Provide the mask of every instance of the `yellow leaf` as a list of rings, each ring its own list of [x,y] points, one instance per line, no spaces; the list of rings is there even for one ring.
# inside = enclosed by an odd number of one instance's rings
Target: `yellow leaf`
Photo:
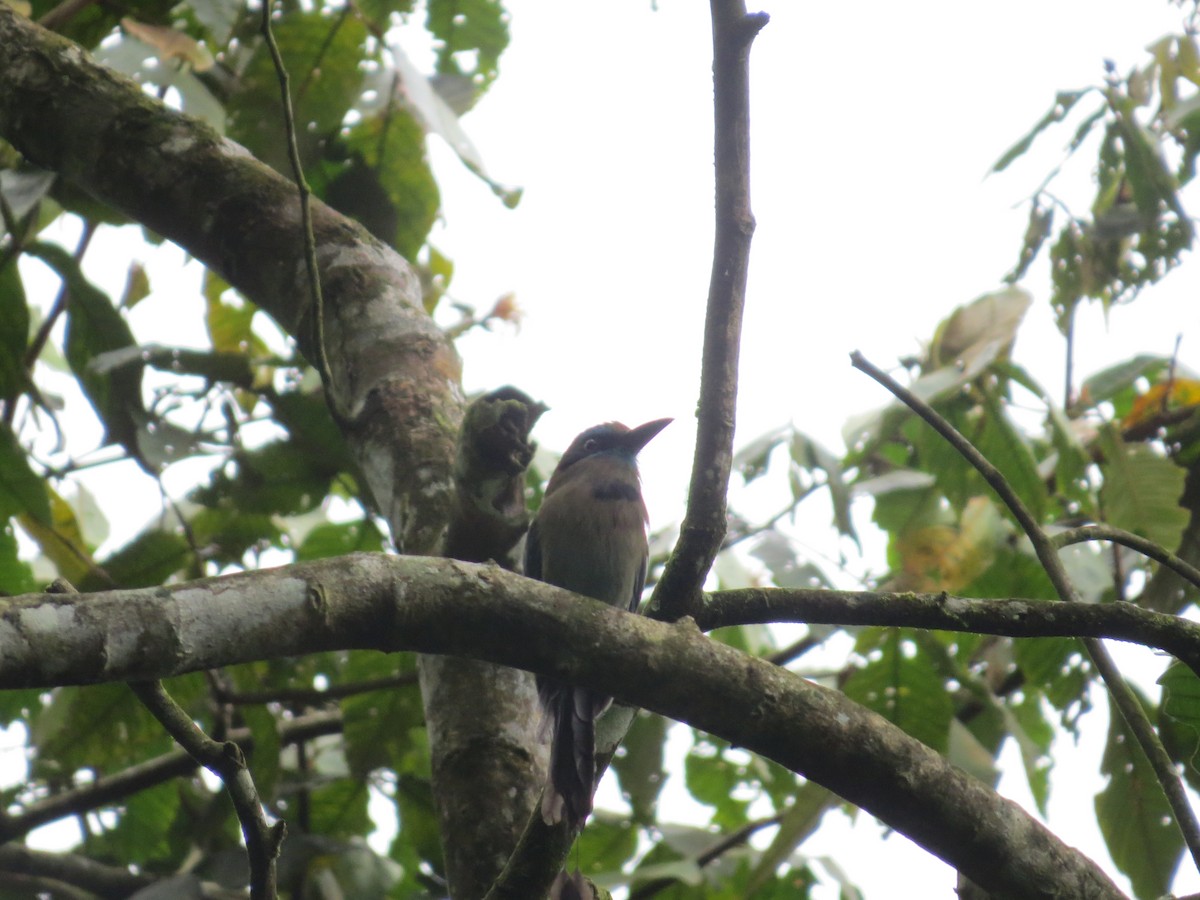
[[[54,563],[60,575],[73,584],[78,584],[90,573],[98,569],[85,542],[79,522],[74,510],[68,502],[47,485],[47,491],[51,512],[51,522],[49,526],[38,521],[26,513],[22,513],[18,518],[21,527],[38,545],[44,555]]]
[[[214,61],[213,56],[206,46],[184,33],[172,28],[142,23],[129,17],[121,19],[121,26],[131,35],[155,49],[159,58],[165,63],[177,59],[188,65],[196,72],[202,72],[212,68]]]
[[[1168,382],[1162,382],[1154,385],[1135,399],[1121,424],[1124,430],[1153,420],[1167,411],[1200,405],[1200,381],[1176,378]]]

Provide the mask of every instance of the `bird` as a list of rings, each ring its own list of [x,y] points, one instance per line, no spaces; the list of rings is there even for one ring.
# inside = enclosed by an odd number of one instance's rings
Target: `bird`
[[[551,476],[540,507],[528,530],[523,569],[527,576],[635,613],[638,608],[648,568],[647,511],[642,497],[637,462],[638,453],[673,420],[664,417],[631,429],[616,421],[586,429],[572,441]],[[574,830],[591,814],[595,782],[595,719],[610,706],[612,698],[539,675],[538,690],[542,711],[540,738],[551,741],[550,764],[541,806],[542,821],[551,826],[564,821]]]

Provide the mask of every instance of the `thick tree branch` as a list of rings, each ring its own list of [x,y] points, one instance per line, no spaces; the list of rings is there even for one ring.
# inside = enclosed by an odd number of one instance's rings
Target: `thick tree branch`
[[[749,197],[749,53],[752,40],[769,19],[764,13],[747,14],[744,0],[712,0],[716,191],[715,196],[715,243],[706,317],[695,450],[687,508],[678,542],[652,598],[653,615],[670,621],[698,610],[701,587],[726,534],[726,498],[732,458],[741,329],[751,238],[755,227]]]
[[[1091,861],[1068,848],[1033,819],[877,715],[791,673],[704,637],[688,619],[674,626],[630,614],[498,568],[441,559],[356,555],[338,559],[159,588],[72,596],[30,595],[0,604],[0,688],[152,678],[261,658],[266,647],[274,657],[352,648],[466,655],[549,674],[683,721],[759,753],[827,787],[901,831],[997,895],[1030,898],[1058,896],[1121,897],[1120,893]]]
[[[0,3],[0,133],[32,163],[50,169],[186,249],[266,311],[295,339],[307,359],[329,358],[325,397],[400,552],[438,553],[451,514],[454,441],[462,415],[459,359],[450,342],[423,310],[419,280],[405,261],[359,226],[319,202],[312,202],[312,225],[324,305],[324,340],[319,347],[301,236],[301,208],[295,185],[201,123],[163,107],[131,82],[93,63],[78,47],[44,31]],[[454,763],[455,748],[470,747],[459,760],[492,786],[506,777],[517,796],[538,779],[528,677],[475,663],[450,664],[424,659],[420,663],[435,769]],[[455,798],[438,795],[439,810],[494,841],[516,833],[513,796],[501,790],[484,794],[471,785]],[[452,867],[456,858],[451,842],[463,841],[469,862],[498,869],[504,857],[470,846],[466,829],[443,833]],[[525,697],[523,711],[513,709],[512,699]],[[478,895],[468,883],[458,895]]]
[[[984,478],[1008,508],[1031,542],[1038,558],[1061,601],[1078,601],[1078,594],[1058,555],[1058,546],[1047,535],[999,470],[945,419],[930,406],[855,351],[851,356],[853,365],[887,388],[951,444]],[[1200,868],[1200,823],[1191,807],[1183,780],[1159,738],[1140,701],[1126,682],[1102,642],[1094,638],[1084,638],[1084,645],[1125,724],[1145,754],[1173,811],[1178,826],[1195,864]]]
[[[537,738],[539,710],[534,679],[529,673],[476,660],[442,655],[420,655],[418,662],[422,695],[427,710],[438,710],[427,719],[432,755],[432,782],[441,830],[451,897],[482,898],[512,852],[541,794],[549,751]],[[480,562],[491,560],[509,570],[516,566],[518,546],[529,525],[525,501],[525,474],[536,447],[529,434],[546,407],[511,386],[479,396],[468,408],[457,442],[454,469],[454,492],[443,554],[457,559]],[[481,816],[481,800],[494,797],[500,784],[505,785],[503,802],[492,804],[495,815]]]
[[[93,62],[79,47],[21,17],[9,4],[0,6],[0,133],[32,163],[50,169],[190,252],[267,312],[295,339],[308,360],[317,359],[296,186],[200,121],[167,109],[134,83]],[[461,415],[458,354],[422,308],[419,280],[405,261],[355,223],[316,201],[312,213],[325,306],[325,346],[333,376],[325,395],[380,509],[390,523],[396,545],[409,552],[432,553],[440,539],[448,517],[454,438]]]

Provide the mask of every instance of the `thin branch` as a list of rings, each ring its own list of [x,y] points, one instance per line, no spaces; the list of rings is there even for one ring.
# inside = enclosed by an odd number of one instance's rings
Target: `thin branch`
[[[324,324],[324,300],[316,254],[316,247],[310,203],[311,190],[305,178],[296,136],[294,112],[290,95],[288,74],[271,27],[271,19],[274,9],[274,0],[263,0],[261,30],[271,56],[279,81],[289,159],[298,191],[305,260],[313,310],[313,337],[316,353],[315,366],[327,391],[332,388],[332,376],[326,352]]]
[[[719,858],[730,850],[747,843],[754,834],[765,828],[778,825],[783,817],[782,813],[750,822],[740,828],[721,838],[696,856],[695,861],[698,868],[703,868]],[[647,900],[679,882],[679,878],[662,877],[648,882],[631,891],[628,900]]]
[[[234,741],[218,742],[208,737],[167,693],[159,681],[130,683],[130,687],[146,707],[182,747],[195,759],[220,778],[228,791],[241,826],[247,849],[250,873],[250,895],[253,900],[273,900],[277,897],[276,874],[276,860],[287,828],[281,820],[271,825],[267,819],[241,749]]]
[[[75,895],[67,893],[71,889],[83,890],[89,900],[96,897],[112,900],[122,900],[158,883],[158,892],[164,891],[163,879],[159,876],[130,871],[127,867],[102,864],[76,854],[41,851],[14,843],[0,846],[0,871],[6,874],[46,880],[51,896],[62,900]],[[199,890],[199,894],[188,894],[208,900],[238,900],[245,896],[244,891],[228,889],[211,882],[203,882],[194,876],[187,876],[191,888]]]
[[[775,665],[785,666],[802,656],[821,644],[824,639],[809,634],[765,657]],[[824,624],[817,623],[813,620],[805,620],[805,624]]]
[[[1167,614],[1146,610],[1134,604],[1098,604],[1082,602],[1055,602],[1018,599],[978,599],[927,593],[852,592],[817,589],[749,588],[716,592],[707,596],[705,607],[695,621],[704,630],[748,624],[795,623],[852,626],[872,625],[1020,637],[1047,637],[1060,636],[1115,639],[1166,652],[1181,660],[1200,676],[1200,624]],[[764,658],[774,661],[794,648]]]
[[[1095,540],[1107,541],[1125,546],[1136,551],[1170,569],[1194,586],[1200,589],[1200,570],[1146,538],[1106,524],[1093,524],[1070,529],[1051,535],[1050,540],[1058,547]]]
[[[414,670],[385,677],[331,686],[325,689],[273,689],[258,691],[234,691],[221,684],[214,685],[214,696],[217,701],[233,705],[251,705],[277,703],[295,705],[320,706],[339,699],[379,690],[384,690],[417,685],[418,677]]]
[[[38,20],[38,24],[49,30],[57,30],[68,23],[80,12],[98,0],[64,0],[44,14]]]
[[[95,895],[91,892],[80,889],[54,878],[20,873],[0,872],[0,894],[7,897],[15,896],[22,897],[51,897],[55,900],[95,900]]]
[[[747,14],[744,0],[712,0],[716,194],[715,244],[706,316],[696,442],[687,509],[678,542],[652,598],[651,615],[670,621],[695,612],[701,599],[700,589],[726,534],[726,498],[732,462],[740,339],[751,239],[755,225],[749,198],[749,80],[748,61],[751,42],[768,20],[765,13]]]
[[[16,814],[0,813],[0,842],[13,842],[40,826],[69,816],[78,815],[111,805],[133,794],[195,771],[199,764],[185,751],[180,748],[112,775],[98,777],[91,783],[62,792],[30,804]],[[280,743],[291,743],[341,731],[342,720],[339,712],[323,712],[284,721],[280,724]],[[253,736],[249,727],[230,731],[229,738],[248,748],[253,745]]]
[[[940,434],[980,473],[1009,509],[1029,539],[1042,566],[1062,601],[1078,601],[1079,597],[1058,555],[1055,543],[1048,537],[1000,472],[960,433],[931,407],[855,351],[851,356],[853,365],[887,388]],[[1092,662],[1106,685],[1114,703],[1154,770],[1195,864],[1200,868],[1200,824],[1191,808],[1182,778],[1162,744],[1139,700],[1122,676],[1103,643],[1099,639],[1085,638],[1083,642]]]

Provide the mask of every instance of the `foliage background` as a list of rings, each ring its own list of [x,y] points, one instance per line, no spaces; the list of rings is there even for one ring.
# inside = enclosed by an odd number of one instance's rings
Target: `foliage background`
[[[1142,46],[1180,23],[1178,7],[1127,3],[1042,5],[1017,3],[986,22],[945,3],[904,12],[832,5],[804,11],[782,3],[753,54],[756,241],[750,287],[740,433],[752,439],[790,420],[831,448],[837,446],[847,417],[884,402],[879,390],[847,367],[845,353],[856,346],[880,363],[916,351],[951,307],[993,287],[1014,262],[1028,214],[1017,205],[1059,158],[1065,132],[1046,139],[1007,175],[979,182],[992,163],[1048,106],[1054,89],[1101,82],[1103,57],[1117,59],[1119,72],[1145,60]],[[585,10],[560,11],[550,24],[536,6],[512,3],[513,39],[494,89],[465,121],[495,178],[527,188],[519,209],[510,212],[435,141],[430,151],[446,216],[432,238],[456,264],[451,294],[482,311],[511,290],[524,313],[520,334],[506,326],[470,333],[461,341],[468,389],[516,382],[552,405],[539,430],[544,446],[563,446],[575,431],[604,418],[639,420],[672,413],[686,424],[694,401],[693,372],[707,272],[710,164],[707,17],[693,4],[663,4],[657,14],[638,8],[600,17]],[[1111,310],[1109,332],[1098,304],[1080,312],[1076,369],[1082,375],[1139,352],[1170,355],[1175,335],[1195,319],[1184,311],[1198,277],[1185,268],[1130,307]],[[816,495],[786,532],[839,583],[854,585],[854,575],[883,571],[882,542],[867,527],[865,504],[855,512],[869,552],[860,559],[850,541],[833,536],[823,497]],[[1014,358],[1058,396],[1062,353],[1047,297],[1048,273],[1043,259],[1025,279],[1035,298]],[[682,503],[688,428],[668,431],[647,461],[647,493],[656,524],[667,526]],[[178,253],[145,249],[152,289],[202,315],[198,273],[177,274]],[[148,479],[118,478],[108,466],[87,482],[102,511],[129,504],[135,491],[148,510],[159,508],[158,490]],[[83,269],[115,297],[122,293],[126,268],[103,265],[127,253],[128,239],[100,233]],[[773,514],[786,490],[777,457],[773,474],[738,497],[738,508],[753,520]],[[1051,826],[1070,842],[1099,848],[1094,836],[1072,834],[1078,814],[1056,818],[1052,799]],[[167,491],[180,498],[199,477],[195,465],[168,470]],[[872,870],[895,871],[872,850],[872,866],[847,871],[871,895]],[[154,326],[154,302],[143,301],[129,314],[135,328]],[[97,556],[124,544],[130,524],[117,520]],[[99,440],[94,425],[72,425],[72,441],[87,447]],[[1063,191],[1088,203],[1085,165]],[[1070,741],[1056,745],[1059,771],[1072,770]],[[39,299],[41,270],[30,266],[26,292]],[[950,883],[943,866],[935,874],[913,872],[925,884]],[[616,370],[608,364],[614,347],[633,348]],[[1092,801],[1067,793],[1070,814]],[[1102,734],[1102,703],[1087,725]],[[849,576],[826,563],[845,554]],[[423,69],[429,61],[414,44],[410,53]],[[836,823],[817,838],[834,843]],[[1193,358],[1186,335],[1181,359]]]

